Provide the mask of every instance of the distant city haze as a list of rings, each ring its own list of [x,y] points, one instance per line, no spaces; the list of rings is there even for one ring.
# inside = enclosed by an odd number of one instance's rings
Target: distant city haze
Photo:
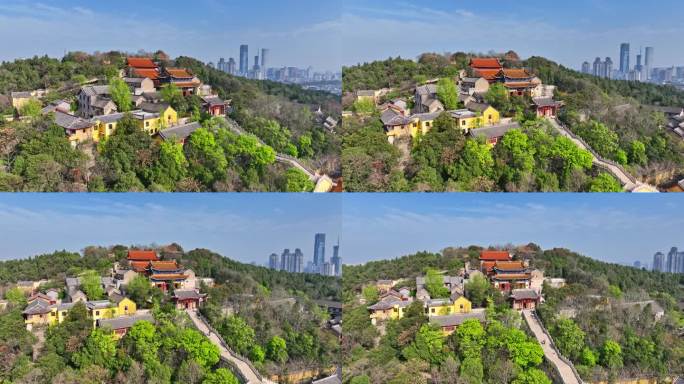
[[[269,62],[273,67],[292,66],[306,68],[310,66],[320,71],[339,71],[341,65],[339,33],[340,0],[327,1],[305,0],[289,1],[265,0],[243,1],[196,0],[191,2],[175,0],[155,0],[145,1],[121,0],[117,2],[76,0],[43,0],[39,2],[24,0],[3,0],[0,4],[0,34],[4,36],[0,60],[9,61],[19,58],[47,55],[61,58],[65,51],[84,51],[88,52],[118,50],[127,52],[164,50],[173,58],[184,54],[206,62],[215,61],[220,57],[239,57],[239,44],[247,42],[254,48],[271,48]]]
[[[359,264],[373,260],[396,258],[421,251],[438,252],[447,247],[477,245],[485,247],[490,246],[521,245],[533,242],[545,249],[566,248],[601,261],[631,265],[636,261],[650,266],[655,252],[668,250],[674,246],[684,249],[681,231],[684,220],[678,213],[684,209],[684,200],[674,194],[647,195],[633,194],[578,194],[574,193],[534,194],[480,194],[455,193],[451,194],[347,194],[344,199],[343,230],[345,264]]]
[[[0,194],[0,231],[3,240],[0,244],[0,260],[24,258],[63,249],[77,252],[90,245],[147,245],[154,243],[161,245],[177,242],[186,250],[206,248],[238,261],[263,265],[272,252],[288,247],[300,247],[308,260],[313,259],[314,235],[319,232],[334,234],[334,241],[341,230],[341,194],[320,195],[275,193],[215,194],[20,194]],[[333,243],[331,238],[329,253]]]
[[[653,67],[684,66],[684,50],[677,48],[682,46],[681,38],[684,34],[684,25],[679,18],[684,10],[684,2],[677,0],[663,0],[656,2],[609,0],[581,0],[556,2],[538,0],[516,1],[472,2],[437,0],[429,2],[399,2],[390,6],[385,2],[370,0],[346,0],[342,17],[344,64],[351,65],[399,56],[411,59],[424,52],[477,52],[486,53],[491,50],[499,52],[514,50],[522,57],[543,56],[578,71],[585,60],[593,61],[597,57],[612,57],[614,62],[619,63],[620,43],[631,42],[633,64],[640,47],[655,47]]]

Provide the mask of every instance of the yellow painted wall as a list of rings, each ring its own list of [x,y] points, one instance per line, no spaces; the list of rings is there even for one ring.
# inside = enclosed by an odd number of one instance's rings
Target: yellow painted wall
[[[469,300],[462,296],[455,300],[455,301],[453,305],[453,313],[470,313],[472,310],[472,304]]]
[[[119,302],[118,305],[118,310],[117,312],[119,316],[127,315],[131,315],[135,314],[137,310],[136,303],[131,300],[127,298],[126,298]]]
[[[93,140],[96,142],[106,139],[112,135],[113,135],[116,129],[118,122],[104,123],[98,120],[96,121],[93,133]]]

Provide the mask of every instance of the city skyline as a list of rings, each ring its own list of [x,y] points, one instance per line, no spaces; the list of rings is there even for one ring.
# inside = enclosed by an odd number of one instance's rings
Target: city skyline
[[[5,41],[0,57],[4,61],[44,55],[61,58],[65,51],[84,51],[88,52],[118,50],[134,53],[141,49],[148,51],[163,50],[173,57],[184,55],[194,57],[208,63],[228,54],[243,41],[249,41],[255,46],[279,47],[278,52],[273,52],[270,58],[273,66],[313,67],[323,71],[340,69],[341,58],[337,46],[340,6],[338,1],[318,2],[311,0],[284,3],[273,0],[258,0],[237,6],[216,0],[198,0],[190,6],[177,0],[139,2],[124,0],[114,3],[79,0],[47,0],[37,3],[26,0],[9,0],[0,5],[0,33],[14,37]],[[83,19],[96,26],[85,33],[82,24]]]
[[[394,57],[414,58],[425,52],[454,52],[459,51],[485,53],[491,50],[499,52],[514,50],[524,58],[532,56],[543,56],[571,68],[578,68],[584,60],[607,56],[618,57],[620,43],[632,41],[632,46],[654,46],[659,52],[652,66],[661,67],[684,65],[684,52],[664,48],[677,45],[684,30],[675,16],[684,9],[684,4],[673,0],[660,1],[656,13],[651,4],[630,2],[626,3],[615,0],[582,0],[566,3],[550,3],[539,0],[528,0],[521,8],[520,3],[481,3],[469,4],[444,0],[433,1],[429,5],[401,2],[390,8],[372,0],[350,0],[344,3],[343,24],[344,66]],[[404,34],[406,30],[417,31],[422,33]],[[400,34],[403,39],[395,39]]]
[[[316,233],[314,236],[314,242],[313,251],[310,258],[306,256],[301,247],[291,248],[284,248],[280,256],[277,252],[272,253],[268,256],[268,260],[264,265],[271,269],[285,271],[293,273],[306,273],[321,274],[331,276],[341,276],[341,262],[342,258],[339,252],[340,248],[339,236],[331,248],[333,254],[326,259],[326,233]],[[294,248],[294,252],[290,251]]]
[[[205,248],[238,261],[263,265],[265,256],[287,244],[312,244],[313,234],[319,232],[340,234],[341,230],[341,196],[337,194],[185,194],[101,194],[93,195],[71,194],[11,194],[0,194],[0,230],[4,240],[0,248],[0,260],[19,259],[63,249],[77,252],[90,245],[141,245],[178,243],[186,249]]]
[[[438,252],[447,247],[477,245],[485,247],[489,246],[520,245],[532,242],[544,248],[566,248],[601,261],[630,265],[637,261],[650,264],[655,253],[673,246],[684,248],[679,231],[684,220],[673,214],[684,208],[684,203],[674,194],[649,195],[629,194],[489,194],[485,197],[476,194],[360,195],[344,196],[343,235],[345,240],[344,263],[359,264],[374,260],[391,259],[422,251]]]

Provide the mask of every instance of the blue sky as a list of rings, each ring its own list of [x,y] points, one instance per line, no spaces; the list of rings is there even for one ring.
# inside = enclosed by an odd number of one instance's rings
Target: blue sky
[[[179,243],[186,249],[207,248],[239,261],[265,263],[272,252],[280,253],[285,248],[301,248],[307,261],[312,258],[315,232],[328,233],[328,252],[332,252],[332,242],[341,232],[340,195],[286,194],[262,194],[256,193],[232,194],[37,194],[10,193],[0,195],[0,259],[21,258],[62,249],[78,251],[89,245],[138,245]]]
[[[450,246],[525,244],[533,242],[545,248],[564,247],[599,260],[631,264],[638,260],[650,263],[655,252],[668,250],[673,246],[684,247],[684,242],[681,234],[684,227],[684,219],[679,213],[684,210],[684,200],[676,194],[647,195],[631,194],[457,194],[345,194],[343,213],[343,238],[345,263],[356,264],[371,260],[393,258],[425,250],[436,252]]]
[[[680,0],[660,0],[656,2],[625,0],[588,0],[554,1],[545,0],[489,1],[437,0],[426,2],[399,1],[390,3],[377,0],[346,0],[342,18],[344,65],[399,56],[411,59],[424,52],[443,52],[470,51],[479,52],[515,50],[524,58],[534,55],[544,56],[574,68],[579,68],[584,59],[591,62],[597,56],[611,56],[614,62],[618,62],[620,42],[630,42],[632,46],[632,66],[636,61],[635,56],[640,46],[654,46],[656,66],[684,65],[684,52],[681,48],[684,31],[681,16],[684,12],[684,3]]]
[[[287,65],[305,67],[310,65],[319,70],[340,70],[339,34],[340,0],[298,0],[294,1],[262,0],[239,1],[235,0],[145,0],[90,1],[82,0],[3,0],[0,4],[0,34],[3,38],[0,60],[12,60],[18,57],[28,57],[45,54],[61,57],[65,50],[99,51],[122,50],[134,52],[140,49],[150,50],[163,49],[172,56],[189,55],[203,60],[216,62],[221,57],[239,57],[239,44],[250,44],[250,64],[258,48],[271,48],[271,63],[275,66]]]

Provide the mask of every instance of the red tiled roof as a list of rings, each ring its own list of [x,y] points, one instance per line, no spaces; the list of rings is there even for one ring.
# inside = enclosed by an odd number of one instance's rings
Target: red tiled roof
[[[146,270],[150,262],[146,261],[130,261],[129,263],[133,270],[137,272],[142,272]]]
[[[508,78],[515,79],[528,79],[532,77],[533,77],[527,70],[523,69],[506,68],[502,70],[504,76]]]
[[[498,280],[526,280],[531,279],[531,275],[529,274],[496,274],[493,278],[493,279]]]
[[[480,260],[491,261],[511,261],[511,256],[508,251],[501,251],[483,250],[480,254]]]
[[[175,260],[171,261],[154,261],[150,262],[150,267],[155,270],[162,271],[174,271],[179,269],[178,265]]]
[[[188,78],[193,77],[193,76],[187,69],[181,68],[167,68],[165,71],[168,75],[174,78]]]
[[[136,76],[145,78],[150,78],[151,80],[155,80],[159,78],[159,74],[157,70],[153,69],[140,69],[136,68],[133,72]]]
[[[138,68],[142,68],[153,69],[157,68],[157,66],[150,58],[138,57],[128,57],[127,60],[127,64],[129,67]]]
[[[520,270],[525,269],[523,262],[517,261],[497,261],[494,266],[496,269],[503,270]]]
[[[199,85],[199,83],[197,82],[176,82],[172,83],[174,84],[178,87],[183,88],[187,87],[191,87],[193,88]]]
[[[159,259],[157,255],[156,251],[150,250],[128,250],[128,260],[141,261],[158,261]]]
[[[149,279],[156,280],[163,280],[161,281],[170,280],[184,280],[189,276],[182,274],[152,274]]]
[[[536,87],[536,85],[529,81],[521,82],[512,82],[508,81],[503,83],[505,87],[510,88],[532,88]]]
[[[494,58],[471,58],[470,67],[474,69],[501,69],[502,65],[499,60],[500,59]]]
[[[501,71],[498,69],[475,69],[475,73],[480,76],[490,81],[496,79]]]

